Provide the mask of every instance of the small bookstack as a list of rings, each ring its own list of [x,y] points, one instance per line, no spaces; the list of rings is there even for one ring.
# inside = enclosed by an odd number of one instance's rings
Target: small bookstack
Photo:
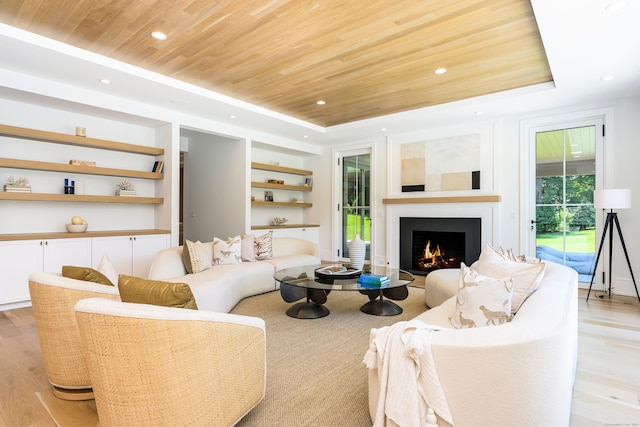
[[[32,188],[28,185],[21,185],[5,184],[4,187],[4,192],[9,192],[30,193]]]
[[[387,284],[391,281],[387,276],[374,274],[370,273],[362,273],[358,279],[358,283],[367,286],[377,286],[379,287]]]

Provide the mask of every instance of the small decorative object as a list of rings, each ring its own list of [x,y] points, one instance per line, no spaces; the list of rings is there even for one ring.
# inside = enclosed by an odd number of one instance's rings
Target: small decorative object
[[[9,177],[4,187],[4,192],[13,192],[30,193],[32,188],[28,185],[28,180],[25,178],[18,178],[16,181],[13,177]]]
[[[117,186],[116,195],[121,196],[131,197],[135,197],[136,193],[134,184],[128,181],[122,181],[117,184]]]
[[[75,194],[75,181],[71,180],[71,181],[67,178],[65,178],[64,183],[64,194]]]
[[[307,177],[306,179],[305,177],[304,186],[307,187],[312,187],[313,185],[313,179],[309,177]]]
[[[96,166],[96,162],[95,161],[77,160],[73,159],[69,161],[69,164],[73,165],[90,166],[94,167]]]
[[[282,185],[284,184],[284,180],[270,179],[266,182],[274,184]]]
[[[272,202],[274,201],[273,196],[273,192],[271,191],[265,191],[264,194],[264,201],[267,202]]]
[[[272,223],[274,224],[272,225],[280,226],[284,225],[288,220],[287,218],[283,217],[274,217]]]
[[[365,249],[366,251],[364,240],[363,242],[358,234],[356,234],[354,238],[349,242],[349,253],[351,266],[356,269],[362,269],[364,264],[365,253]]]
[[[67,224],[65,224],[65,226],[68,232],[73,233],[77,233],[84,232],[87,230],[88,224],[86,220],[79,216],[73,216],[71,219],[71,223]]]
[[[86,137],[86,128],[84,127],[77,127],[75,128],[76,134],[76,136],[85,137]]]

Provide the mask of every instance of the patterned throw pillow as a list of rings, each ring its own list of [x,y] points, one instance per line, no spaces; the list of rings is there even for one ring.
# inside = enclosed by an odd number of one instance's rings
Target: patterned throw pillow
[[[176,283],[144,279],[132,276],[120,275],[118,282],[119,293],[122,301],[127,302],[143,304],[148,304],[171,307],[194,309],[198,309],[194,296],[188,284],[184,283]]]
[[[513,286],[511,278],[497,279],[480,275],[473,269],[461,263],[459,287],[456,297],[456,308],[450,319],[452,325],[456,328],[471,328],[503,324],[511,320],[511,301]]]
[[[70,266],[62,266],[62,276],[65,277],[74,279],[79,280],[92,282],[105,285],[114,286],[114,284],[103,274],[98,271],[88,267]]]
[[[263,235],[255,238],[254,242],[255,248],[255,256],[256,260],[262,260],[273,259],[272,238],[273,231],[269,231]]]
[[[182,255],[185,268],[189,274],[198,273],[207,269],[211,268],[213,255],[206,245],[199,241],[193,242],[189,240],[185,240]]]
[[[500,278],[509,277],[513,279],[512,314],[516,314],[518,310],[528,296],[535,292],[544,275],[546,264],[536,259],[531,261],[514,261],[512,257],[508,255],[511,251],[506,252],[493,248],[488,242],[483,249],[478,260],[472,267],[481,275]]]
[[[213,240],[213,262],[215,265],[232,264],[242,264],[241,247],[241,239],[239,235],[225,241],[216,237]]]

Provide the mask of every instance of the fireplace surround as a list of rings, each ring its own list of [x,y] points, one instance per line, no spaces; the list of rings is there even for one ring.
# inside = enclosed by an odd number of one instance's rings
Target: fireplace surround
[[[482,232],[482,218],[410,217],[399,217],[399,240],[400,257],[399,262],[400,268],[417,275],[425,275],[434,270],[441,268],[458,268],[461,262],[469,265],[478,259],[481,250]]]

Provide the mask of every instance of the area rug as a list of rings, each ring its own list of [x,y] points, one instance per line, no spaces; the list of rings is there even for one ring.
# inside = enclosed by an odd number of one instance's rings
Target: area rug
[[[325,306],[331,311],[328,316],[318,319],[297,319],[287,316],[284,311],[292,305],[283,301],[278,291],[243,299],[231,313],[261,317],[266,321],[267,351],[267,384],[265,399],[244,417],[237,426],[297,426],[371,426],[368,405],[367,371],[362,361],[364,354],[367,349],[370,329],[385,326],[403,320],[408,320],[425,311],[424,290],[410,286],[407,300],[397,302],[404,310],[402,314],[395,316],[374,316],[360,312],[359,307],[368,301],[367,297],[355,291],[332,291]]]

